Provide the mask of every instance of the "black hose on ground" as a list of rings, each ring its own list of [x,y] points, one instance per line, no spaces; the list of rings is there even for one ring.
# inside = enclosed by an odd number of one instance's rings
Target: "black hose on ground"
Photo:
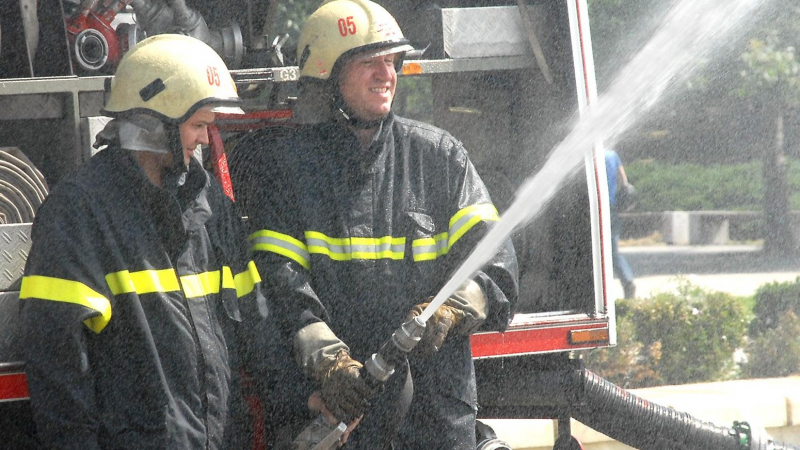
[[[579,389],[582,388],[582,400],[576,403],[571,411],[572,417],[586,425],[625,444],[639,449],[654,450],[765,450],[771,449],[800,450],[798,446],[775,441],[752,432],[747,424],[735,423],[733,428],[719,426],[695,418],[688,414],[655,404],[636,396],[591,372],[585,369],[571,372],[573,378],[567,382]]]

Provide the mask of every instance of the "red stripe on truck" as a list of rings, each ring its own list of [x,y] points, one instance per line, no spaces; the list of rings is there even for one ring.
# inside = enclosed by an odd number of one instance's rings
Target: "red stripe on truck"
[[[585,323],[572,323],[574,324],[555,325],[518,330],[510,329],[503,333],[482,333],[471,336],[472,358],[481,358],[553,352],[585,348],[605,347],[609,343],[586,343],[574,344],[570,342],[570,332],[574,330],[584,330],[608,328],[608,324],[602,323],[589,324]]]
[[[25,373],[11,373],[9,374],[0,374],[0,402],[11,401],[25,400],[29,399],[29,394],[26,377]]]

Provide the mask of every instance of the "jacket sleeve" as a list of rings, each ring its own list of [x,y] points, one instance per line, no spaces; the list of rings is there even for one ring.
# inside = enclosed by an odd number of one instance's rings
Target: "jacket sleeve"
[[[99,246],[94,243],[103,239],[93,226],[88,201],[55,191],[41,207],[33,225],[32,246],[27,262],[20,292],[22,330],[26,356],[26,369],[33,413],[39,438],[45,448],[64,449],[99,449],[97,441],[98,420],[92,371],[90,340],[92,335],[101,333],[111,316],[111,295],[100,264]]]
[[[235,301],[225,305],[225,315],[237,321],[243,321],[266,317],[270,313],[261,289],[261,276],[250,255],[245,227],[240,209],[224,192],[221,185],[214,179],[209,177],[209,198],[212,204],[213,215],[214,219],[212,227],[206,227],[226,274],[223,278],[223,288],[232,287],[235,291]],[[224,280],[228,274],[230,278],[227,285]]]
[[[488,191],[460,142],[445,133],[442,145],[448,158],[448,205],[442,209],[448,211],[449,216],[442,219],[448,221],[449,249],[446,261],[446,274],[442,284],[457,270],[494,223],[499,220],[499,216]],[[474,279],[485,293],[487,301],[487,319],[478,331],[504,331],[512,318],[518,295],[518,266],[515,252],[510,237],[502,243],[498,250],[475,275]]]
[[[247,437],[253,435],[252,424],[245,396],[254,394],[248,390],[250,384],[246,383],[241,368],[249,378],[255,375],[256,370],[250,363],[251,355],[258,353],[265,342],[261,334],[263,323],[269,314],[269,309],[261,290],[261,277],[249,254],[245,229],[237,204],[227,197],[218,181],[210,176],[209,181],[209,196],[214,214],[213,226],[206,226],[223,268],[223,286],[222,305],[218,305],[217,315],[220,319],[231,325],[233,335],[226,334],[225,338],[228,343],[231,380],[231,398],[229,406],[229,415],[224,435],[226,448],[247,448]],[[224,331],[229,329],[223,324]]]
[[[293,152],[275,151],[275,146],[291,146],[291,140],[279,142],[269,141],[271,152],[259,152],[259,157],[238,159],[253,166],[259,175],[257,183],[252,182],[233,187],[248,190],[244,194],[248,199],[243,212],[248,218],[249,245],[257,268],[263,279],[262,286],[273,314],[273,323],[277,324],[284,342],[295,344],[295,357],[302,366],[307,368],[314,363],[297,352],[304,353],[304,349],[313,349],[318,343],[323,354],[331,345],[338,348],[344,345],[331,333],[309,333],[300,331],[318,330],[328,319],[328,313],[312,288],[308,271],[309,255],[305,242],[304,231],[297,220],[297,208],[299,197],[305,191],[291,175],[299,173],[290,166],[299,163],[276,156],[292,154]],[[256,152],[262,149],[259,139],[244,143],[247,148],[238,148],[238,152]],[[303,338],[312,335],[317,342],[310,345]],[[240,167],[231,166],[231,171],[241,171]],[[321,355],[308,356],[313,359]]]

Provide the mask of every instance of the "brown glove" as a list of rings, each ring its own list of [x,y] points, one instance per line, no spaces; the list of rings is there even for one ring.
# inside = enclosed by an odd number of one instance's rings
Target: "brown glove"
[[[441,347],[454,324],[458,319],[458,310],[442,304],[435,312],[426,323],[425,331],[420,341],[413,351],[424,356],[430,356],[437,352]],[[421,314],[429,304],[433,297],[430,297],[427,302],[416,305],[411,309],[407,317],[406,322]]]
[[[339,349],[333,358],[324,358],[314,369],[313,376],[320,385],[322,397],[329,411],[339,420],[348,423],[362,415],[369,405],[369,398],[373,392],[360,375],[360,371],[363,365],[359,362],[351,358],[348,351],[344,349]]]
[[[422,355],[429,356],[437,352],[441,347],[449,334],[460,335],[469,335],[479,328],[486,318],[487,300],[479,285],[472,280],[468,280],[457,289],[434,313],[426,323],[425,333],[415,348],[415,351]],[[426,302],[412,307],[406,319],[408,321],[421,314],[434,297],[429,297]]]

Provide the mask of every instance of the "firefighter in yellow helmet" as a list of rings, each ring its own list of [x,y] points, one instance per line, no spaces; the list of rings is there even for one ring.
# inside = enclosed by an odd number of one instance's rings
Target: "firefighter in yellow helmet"
[[[203,168],[192,154],[198,145],[207,143],[207,129],[218,111],[241,112],[234,82],[219,56],[202,42],[186,36],[160,35],[139,42],[120,62],[104,112],[114,118],[97,138],[101,151],[59,183],[40,208],[33,225],[32,245],[20,291],[30,399],[39,438],[45,448],[72,449],[221,449],[233,444],[244,434],[233,431],[232,413],[243,410],[238,375],[236,332],[259,314],[259,276],[248,256],[241,222],[219,184]]]
[[[240,102],[234,82],[221,58],[214,50],[195,39],[181,35],[167,35],[147,39],[132,49],[122,60],[111,84],[111,92],[102,113],[117,119],[118,130],[113,126],[101,134],[101,142],[117,133],[123,148],[139,152],[135,156],[153,182],[160,185],[164,164],[170,165],[168,174],[180,174],[187,168],[197,146],[208,144],[207,126],[213,123],[215,112],[244,113],[238,106]]]
[[[324,413],[332,423],[347,422],[353,430],[343,448],[378,450],[390,448],[466,450],[475,448],[476,390],[469,335],[478,330],[504,330],[517,297],[517,265],[512,245],[508,240],[489,263],[461,288],[428,321],[425,335],[410,356],[408,367],[398,367],[380,391],[373,393],[361,374],[362,365],[402,323],[419,314],[499,217],[462,144],[445,130],[394,115],[391,108],[402,59],[411,47],[393,18],[384,8],[368,0],[331,0],[322,4],[304,25],[297,48],[302,88],[300,128],[267,152],[263,150],[271,135],[256,133],[237,145],[237,151],[250,155],[245,171],[258,175],[254,184],[233,184],[238,193],[248,190],[248,211],[253,257],[262,275],[283,342],[310,382],[309,406]],[[243,168],[231,166],[233,175]]]
[[[303,28],[298,44],[298,61],[300,72],[301,95],[295,110],[298,122],[315,122],[331,120],[343,120],[361,128],[373,127],[390,109],[396,82],[396,75],[401,69],[405,53],[414,49],[403,34],[394,18],[381,6],[370,1],[348,0],[326,2],[309,17]],[[381,97],[368,100],[368,96],[358,99],[345,97],[359,94],[349,85],[367,80],[357,80],[349,76],[341,77],[341,73],[348,61],[360,60],[364,63],[380,57],[390,62],[394,73],[378,75],[389,79],[387,88]],[[376,112],[367,110],[376,107]]]

